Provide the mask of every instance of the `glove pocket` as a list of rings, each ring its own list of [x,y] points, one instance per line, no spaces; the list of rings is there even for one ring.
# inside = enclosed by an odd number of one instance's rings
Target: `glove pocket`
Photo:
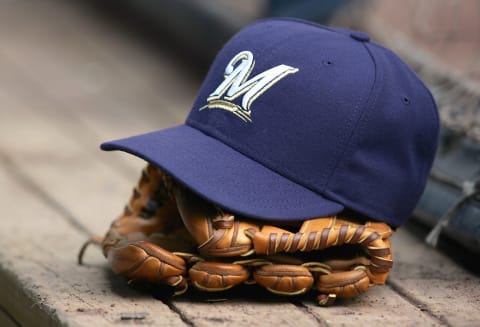
[[[113,271],[118,274],[122,275],[132,280],[140,280],[155,283],[164,283],[164,280],[173,277],[178,277],[186,273],[186,265],[183,259],[168,251],[150,242],[139,241],[123,245],[118,245],[111,248],[108,253],[108,260]]]

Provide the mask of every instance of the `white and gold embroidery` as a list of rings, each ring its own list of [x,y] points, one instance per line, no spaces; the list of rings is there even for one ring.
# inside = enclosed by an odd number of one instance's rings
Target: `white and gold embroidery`
[[[224,81],[211,93],[207,99],[208,103],[198,110],[211,109],[221,109],[226,110],[234,114],[245,122],[251,122],[251,112],[250,108],[253,102],[266,91],[281,79],[290,74],[296,73],[299,69],[286,65],[282,64],[269,69],[249,79],[251,73],[255,64],[253,54],[249,51],[243,51],[239,53],[227,64],[224,75]],[[241,105],[237,105],[231,102],[243,94]]]

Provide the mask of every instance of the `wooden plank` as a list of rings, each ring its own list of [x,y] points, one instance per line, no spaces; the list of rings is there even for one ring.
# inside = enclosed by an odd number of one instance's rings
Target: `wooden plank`
[[[41,325],[54,325],[113,326],[120,322],[124,315],[142,312],[146,313],[142,323],[174,325],[185,325],[180,317],[170,310],[168,306],[130,288],[123,288],[124,281],[113,276],[105,267],[104,259],[97,251],[90,251],[87,258],[88,266],[77,266],[75,255],[86,236],[67,223],[61,215],[29,192],[25,184],[19,184],[13,167],[2,159],[0,167],[0,205],[7,214],[2,217],[2,236],[0,240],[0,306],[4,307],[22,325],[28,326]]]
[[[463,320],[460,314],[447,319],[443,319],[450,288],[456,285],[446,278],[457,276],[459,272],[447,270],[440,285],[434,277],[433,284],[446,288],[445,293],[428,291],[429,279],[409,274],[409,267],[424,260],[420,257],[408,262],[411,248],[403,248],[404,239],[395,244],[398,258],[391,283],[392,287],[376,287],[364,296],[327,309],[317,307],[309,301],[293,304],[285,300],[272,300],[260,291],[253,291],[250,297],[232,295],[228,301],[212,302],[206,296],[197,298],[189,294],[179,299],[158,301],[127,286],[124,280],[111,275],[98,251],[88,250],[85,267],[75,266],[75,253],[85,237],[81,230],[102,234],[128,198],[143,162],[130,156],[110,153],[104,155],[96,149],[101,141],[169,126],[182,121],[193,98],[196,82],[165,54],[143,48],[127,37],[102,25],[76,7],[47,1],[43,2],[7,2],[0,12],[0,26],[10,26],[16,33],[0,27],[0,108],[0,151],[4,152],[3,166],[9,169],[0,180],[1,202],[9,216],[1,235],[8,234],[0,243],[0,271],[8,300],[7,311],[23,316],[23,323],[30,323],[35,319],[46,324],[106,325],[119,323],[122,317],[141,318],[146,311],[148,315],[132,322],[157,324],[220,325],[225,324],[242,325],[263,323],[289,325],[340,325],[354,322],[360,325],[392,323],[400,325],[437,325],[451,322],[468,325],[471,320]],[[453,293],[457,302],[470,302],[468,294],[460,292],[478,281],[465,278],[463,288]],[[472,301],[461,314],[469,314],[477,302]],[[19,15],[29,21],[28,25],[16,19]],[[437,266],[448,261],[438,257]],[[23,313],[31,307],[31,313]]]
[[[259,325],[272,326],[327,326],[324,320],[320,317],[316,317],[300,306],[290,303],[288,298],[274,296],[261,288],[254,285],[252,286],[242,285],[233,290],[222,293],[214,293],[210,294],[206,293],[199,294],[195,290],[191,290],[191,294],[185,298],[172,299],[172,304],[182,312],[184,316],[196,326],[202,327],[231,325],[232,326],[255,326]]]
[[[131,26],[124,26],[99,19],[104,17],[97,15],[95,8],[73,2],[59,4],[53,1],[19,2],[2,3],[2,10],[0,14],[2,44],[0,46],[6,55],[16,62],[53,97],[75,100],[86,95],[103,97],[104,93],[115,92],[118,99],[111,99],[121,105],[125,101],[129,104],[140,104],[143,109],[152,103],[149,99],[161,100],[164,95],[169,95],[164,101],[188,105],[196,90],[198,81],[192,78],[191,67],[180,61],[173,55],[168,47],[162,47],[148,42],[139,35],[132,33]],[[160,45],[162,40],[160,35],[157,40]]]
[[[417,321],[434,325],[435,321],[431,319],[414,306],[410,304],[397,294],[388,288],[376,288],[369,294],[353,302],[348,304],[349,310],[342,307],[336,307],[325,310],[310,303],[305,304],[309,312],[314,315],[315,319],[300,310],[288,302],[278,303],[273,306],[266,305],[259,312],[284,322],[293,317],[297,320],[303,317],[307,324],[319,321],[327,321],[331,325],[341,324],[355,318],[359,321],[365,318],[361,316],[366,312],[371,320],[375,322],[382,322],[385,312],[372,304],[376,299],[381,298],[394,309],[390,315],[391,320],[399,323]],[[253,318],[248,314],[250,308],[259,307],[258,303],[253,304],[248,301],[243,301],[234,298],[232,302],[215,304],[215,310],[207,310],[208,316],[198,314],[213,305],[205,302],[193,303],[191,301],[175,300],[171,303],[188,319],[200,325],[216,322],[230,322],[249,321]],[[20,160],[21,156],[16,155],[16,164],[26,170],[27,175],[41,185],[45,185],[50,182],[60,186],[61,180],[58,172],[62,163],[49,160],[47,165],[38,162],[30,163]],[[102,201],[101,197],[105,197],[105,190],[101,187],[101,183],[106,183],[113,189],[119,190],[123,188],[129,190],[133,184],[128,183],[112,174],[107,174],[106,170],[88,169],[96,176],[95,180],[100,186],[98,193],[92,190],[95,195],[90,201],[87,197],[86,202],[95,205],[94,201]],[[61,187],[55,190],[47,190],[51,196],[67,206],[76,215],[81,215],[83,209],[74,205],[77,195]],[[92,183],[86,175],[79,172],[73,166],[69,180],[79,189],[92,187]],[[47,121],[44,128],[42,124],[36,124],[38,131],[49,139],[53,136],[49,135],[54,129],[48,127]],[[79,167],[86,165],[95,167],[95,159],[90,157],[87,159],[80,159]],[[76,152],[81,152],[81,148],[73,144],[64,144],[73,157]],[[92,218],[109,222],[109,218],[91,216],[82,221],[89,225]],[[242,308],[245,315],[237,313],[234,317],[230,314],[235,307]],[[52,152],[46,141],[41,149],[42,154]],[[128,196],[117,200],[117,205],[124,202]],[[18,114],[22,113],[21,107],[14,111]],[[106,175],[110,176],[111,180],[107,180]],[[36,116],[29,113],[33,119]],[[348,317],[343,319],[338,317]]]
[[[86,225],[88,230],[98,231],[103,224],[102,234],[106,230],[108,225],[130,195],[130,191],[137,179],[127,182],[125,178],[119,178],[118,173],[108,169],[94,156],[82,152],[82,145],[77,144],[53,127],[62,121],[54,121],[42,120],[39,115],[19,105],[17,99],[11,99],[6,94],[0,95],[0,102],[7,103],[15,110],[10,114],[15,120],[22,121],[28,116],[28,123],[35,125],[35,130],[38,135],[37,139],[33,144],[29,142],[27,137],[21,138],[14,147],[0,141],[0,145],[11,157],[10,165],[18,168],[27,180],[40,188],[39,192],[46,195],[49,201],[59,203],[77,223]],[[257,315],[264,317],[271,316],[270,321],[287,322],[293,322],[292,317],[296,320],[301,320],[307,326],[316,324],[316,319],[291,304],[286,302],[273,306],[258,305],[249,301],[238,300],[234,303],[221,303],[210,315],[200,314],[205,308],[206,302],[183,302],[181,299],[170,304],[190,321],[196,325],[232,320],[235,324],[239,324],[243,321],[252,323],[251,311],[258,311]],[[105,276],[93,275],[89,272],[90,278],[97,278],[108,284],[112,276]],[[51,145],[50,139],[58,139],[57,144]],[[6,128],[0,135],[11,132]],[[240,311],[233,310],[235,307],[244,308]],[[59,155],[57,146],[63,149]],[[123,287],[129,289],[124,280]],[[70,253],[72,261],[75,253]],[[64,271],[58,274],[64,277]],[[62,167],[69,167],[66,172]],[[89,289],[88,283],[84,288]],[[38,153],[38,157],[31,154]],[[234,319],[231,312],[235,312]],[[115,214],[109,212],[114,210]],[[27,128],[26,133],[31,129]],[[106,201],[107,196],[110,201]]]
[[[478,309],[480,305],[480,278],[472,274],[438,251],[427,246],[422,241],[406,228],[401,228],[392,239],[392,243],[394,254],[394,267],[388,281],[389,287],[376,287],[357,299],[343,301],[344,306],[325,309],[308,306],[315,314],[322,314],[328,323],[333,325],[347,323],[352,320],[365,323],[366,316],[369,323],[381,324],[386,318],[385,311],[379,309],[379,305],[383,308],[388,308],[388,322],[400,325],[413,325],[421,321],[420,325],[439,325],[472,326],[477,324],[480,319],[480,313]],[[355,310],[360,305],[362,310]]]
[[[7,327],[18,327],[19,325],[10,314],[8,314],[4,308],[0,307],[0,326]]]
[[[24,170],[49,197],[68,210],[70,216],[75,215],[81,221],[91,216],[89,228],[94,234],[103,234],[109,223],[117,214],[127,199],[143,165],[143,161],[121,153],[103,153],[98,150],[98,144],[108,139],[139,133],[181,122],[177,115],[170,115],[184,100],[193,97],[192,79],[180,74],[174,74],[173,69],[181,71],[178,65],[172,67],[172,60],[164,55],[158,59],[138,45],[132,46],[132,40],[117,37],[114,32],[87,15],[71,14],[72,7],[45,2],[32,3],[28,5],[19,2],[6,4],[0,14],[0,22],[13,28],[22,22],[14,17],[28,18],[29,24],[18,26],[20,32],[15,38],[5,29],[0,28],[0,35],[3,41],[0,47],[0,94],[2,106],[0,113],[0,146],[24,165]],[[85,188],[74,187],[69,179],[73,175],[87,182],[83,184]],[[108,181],[121,178],[124,182],[123,187],[113,188]],[[155,112],[151,106],[156,103],[168,109]],[[101,67],[102,77],[97,76],[96,69],[84,69],[92,66]],[[161,85],[161,92],[155,89],[154,85]],[[62,20],[55,17],[69,17],[73,19]],[[53,32],[63,41],[51,37]],[[113,171],[120,171],[125,177],[120,176]],[[97,86],[99,77],[104,81]],[[133,115],[133,108],[139,113]],[[59,52],[63,57],[58,60]]]
[[[422,311],[422,309],[406,300],[388,286],[377,286],[370,289],[364,295],[351,299],[339,299],[334,306],[326,308],[318,306],[309,302],[304,302],[305,307],[314,315],[320,319],[324,319],[329,326],[345,326],[349,325],[362,326],[380,326],[384,325],[399,326],[443,326],[441,322]]]
[[[87,145],[83,140],[98,140],[99,131],[128,132],[127,128],[129,112],[122,109],[123,114],[116,118],[118,125],[113,125],[108,120],[108,115],[95,113],[89,119],[92,129],[80,129],[71,122],[84,122],[85,109],[77,115],[74,105],[65,105],[67,100],[64,94],[72,94],[73,90],[68,87],[69,81],[65,84],[60,83],[56,85],[63,88],[63,92],[53,92],[50,86],[46,88],[38,81],[43,76],[50,76],[52,72],[43,70],[48,54],[44,58],[17,52],[12,48],[5,46],[0,48],[1,59],[0,64],[6,73],[0,79],[3,92],[0,96],[0,102],[10,109],[7,115],[10,121],[0,133],[4,142],[0,141],[0,146],[11,157],[10,165],[18,167],[24,179],[35,185],[38,192],[44,194],[48,201],[56,203],[74,220],[78,223],[87,225],[87,229],[93,231],[104,231],[115,215],[110,213],[110,209],[117,211],[128,198],[136,179],[126,182],[127,178],[121,178],[117,172],[108,169],[99,156],[86,149]],[[264,321],[292,324],[297,321],[301,321],[307,326],[317,325],[315,318],[288,302],[279,303],[273,306],[238,300],[234,302],[215,304],[200,301],[193,304],[187,296],[171,303],[172,308],[180,312],[185,319],[195,325],[218,324],[230,321],[236,325],[244,325],[254,323],[260,318]],[[86,279],[98,279],[98,282],[109,283],[112,279],[119,280],[107,274],[102,276],[88,272],[81,278],[77,277],[78,273],[63,271],[56,273],[64,279],[67,274],[75,277],[76,285],[87,291],[93,286],[86,283]],[[74,99],[87,102],[92,101],[96,106],[106,104],[106,114],[115,113],[115,107],[105,100],[109,97],[83,95]],[[152,121],[148,112],[140,112],[136,121],[146,129]],[[33,43],[41,42],[43,47],[47,45],[58,49],[58,44],[42,40],[42,33],[38,33]],[[122,85],[117,83],[118,91],[107,90],[112,96],[117,92],[124,92],[133,81],[129,81]],[[71,317],[67,321],[82,324],[88,324],[77,317]],[[14,143],[7,141],[14,131],[18,138]],[[128,293],[129,288],[122,279],[123,292]],[[124,99],[132,96],[132,90],[121,95]],[[171,123],[165,113],[161,113],[164,122]],[[92,308],[80,308],[83,312],[92,312]],[[85,260],[100,265],[98,261],[103,259]],[[119,77],[109,76],[114,83]],[[130,299],[138,304],[138,296]],[[69,116],[62,111],[76,112]],[[214,310],[204,311],[207,307],[213,306]],[[143,98],[153,96],[140,93]],[[153,299],[149,299],[152,304],[158,303]],[[105,225],[102,230],[98,221]],[[106,291],[105,298],[112,294]],[[21,285],[27,289],[32,285]],[[92,250],[88,253],[97,253],[98,251]]]
[[[444,323],[455,326],[471,326],[478,325],[480,318],[480,277],[472,274],[438,251],[426,246],[423,242],[406,229],[400,229],[393,239],[393,243],[395,265],[390,278],[389,282],[395,290],[417,305],[418,307],[436,317]]]
[[[9,124],[4,124],[0,130],[0,149],[13,160],[13,165],[18,165],[26,176],[30,176],[31,183],[47,200],[63,210],[65,215],[87,227],[91,234],[103,234],[109,226],[110,220],[118,214],[130,195],[137,176],[130,178],[121,175],[100,160],[91,159],[95,156],[90,154],[71,137],[59,130],[55,125],[62,124],[61,120],[53,122],[43,119],[41,114],[30,111],[0,91],[0,103],[12,109],[7,115],[0,111],[0,120],[8,119]],[[133,160],[128,164],[137,166],[135,175],[139,175],[140,170],[144,163],[140,160]],[[82,179],[83,183],[77,184],[78,180]],[[113,186],[119,184],[124,187]],[[15,134],[15,139],[10,138]]]
[[[178,60],[160,47],[152,49],[150,44],[135,39],[118,26],[105,24],[88,10],[88,6],[71,3],[42,2],[11,2],[3,4],[0,13],[0,53],[1,89],[33,111],[40,112],[44,119],[60,120],[56,128],[67,133],[69,137],[77,135],[76,142],[85,145],[85,151],[99,155],[98,146],[102,141],[132,135],[179,124],[184,120],[191,105],[199,83]],[[123,158],[128,156],[112,155],[116,159],[110,161],[111,167],[132,174]],[[2,110],[6,116],[12,109],[4,105]]]

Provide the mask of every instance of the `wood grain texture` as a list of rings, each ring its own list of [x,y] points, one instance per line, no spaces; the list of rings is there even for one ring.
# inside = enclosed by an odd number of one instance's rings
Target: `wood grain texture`
[[[2,219],[2,232],[0,240],[0,271],[2,292],[0,296],[0,304],[21,324],[26,326],[66,324],[88,326],[112,326],[119,322],[125,313],[146,312],[147,316],[143,320],[152,324],[183,325],[182,321],[178,315],[170,310],[168,306],[159,301],[155,301],[148,295],[136,292],[131,288],[125,287],[124,281],[111,275],[106,268],[104,259],[98,251],[90,251],[86,261],[90,264],[78,267],[75,254],[85,239],[86,235],[73,228],[61,215],[27,191],[25,185],[18,183],[4,164],[0,169],[0,190],[2,195],[0,204],[9,214]],[[29,205],[20,205],[19,198],[25,203]]]
[[[88,248],[84,267],[76,264],[76,252],[90,234],[103,234],[127,201],[144,165],[143,160],[121,153],[102,153],[97,146],[103,141],[158,129],[182,123],[194,98],[199,82],[172,54],[160,47],[152,47],[104,22],[87,8],[73,1],[8,1],[0,3],[0,166],[0,206],[4,214],[0,234],[0,325],[16,324],[10,317],[24,325],[112,326],[130,324],[169,326],[271,325],[302,326],[380,325],[386,323],[402,326],[471,325],[480,320],[478,313],[478,277],[473,276],[441,254],[425,246],[404,229],[394,238],[395,266],[388,286],[374,288],[365,295],[353,300],[344,300],[330,308],[318,308],[309,297],[290,299],[276,297],[257,287],[249,286],[223,294],[200,294],[194,291],[175,299],[149,291],[141,291],[111,273],[98,248]]]
[[[0,326],[7,327],[18,327],[19,325],[14,319],[4,308],[0,307]]]
[[[390,277],[389,282],[395,290],[411,300],[420,310],[427,311],[446,324],[454,326],[476,326],[480,320],[480,277],[472,274],[459,266],[449,258],[429,247],[405,229],[401,229],[393,239],[395,266]]]
[[[305,305],[311,313],[325,320],[328,326],[347,326],[351,325],[360,326],[380,326],[384,324],[395,326],[441,326],[445,324],[426,314],[419,308],[387,286],[377,286],[372,288],[366,293],[359,297],[351,299],[344,299],[338,300],[334,306],[326,308],[320,307],[315,304],[309,303],[305,303]]]

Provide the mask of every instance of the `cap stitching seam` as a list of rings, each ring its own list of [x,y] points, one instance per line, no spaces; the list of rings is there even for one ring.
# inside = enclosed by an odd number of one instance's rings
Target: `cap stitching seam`
[[[327,189],[333,177],[337,172],[337,170],[341,169],[345,164],[344,158],[348,155],[349,149],[351,146],[352,140],[359,126],[364,115],[366,110],[363,110],[360,114],[344,146],[343,150],[329,176],[325,185],[325,189]],[[367,96],[364,96],[359,99],[354,107],[357,108],[357,111],[361,111],[360,105],[363,101],[365,103],[363,107],[364,107],[368,104],[368,100],[375,88],[376,82],[376,74],[375,74],[373,82],[368,92],[366,92]],[[362,44],[371,58],[374,65],[375,73],[377,70],[377,65],[372,55],[369,50],[363,42]],[[377,101],[378,95],[375,95],[374,104]]]
[[[368,47],[364,43],[364,45],[372,60],[374,64],[376,73],[371,89],[367,98],[367,103],[364,110],[358,120],[357,124],[354,129],[344,152],[341,158],[347,157],[351,157],[351,150],[352,152],[354,134],[358,132],[366,126],[368,126],[368,122],[370,121],[372,110],[377,102],[379,95],[377,91],[372,98],[372,94],[375,90],[380,81],[383,77],[378,75],[380,74],[375,58]],[[378,210],[378,216],[374,218],[380,218],[390,220],[394,219],[394,217],[386,216],[383,213],[387,208],[379,206],[378,203],[369,203],[366,211],[372,212],[368,207]],[[339,162],[339,164],[336,168],[336,170],[340,170],[341,168],[345,168],[346,161],[344,160]],[[336,195],[346,200],[351,203],[352,201],[347,199],[340,195]],[[327,190],[328,194],[337,194],[333,192],[328,190]],[[338,172],[339,176],[344,176],[344,173]],[[371,104],[368,103],[368,99],[372,99]],[[346,205],[347,208],[350,205]]]

